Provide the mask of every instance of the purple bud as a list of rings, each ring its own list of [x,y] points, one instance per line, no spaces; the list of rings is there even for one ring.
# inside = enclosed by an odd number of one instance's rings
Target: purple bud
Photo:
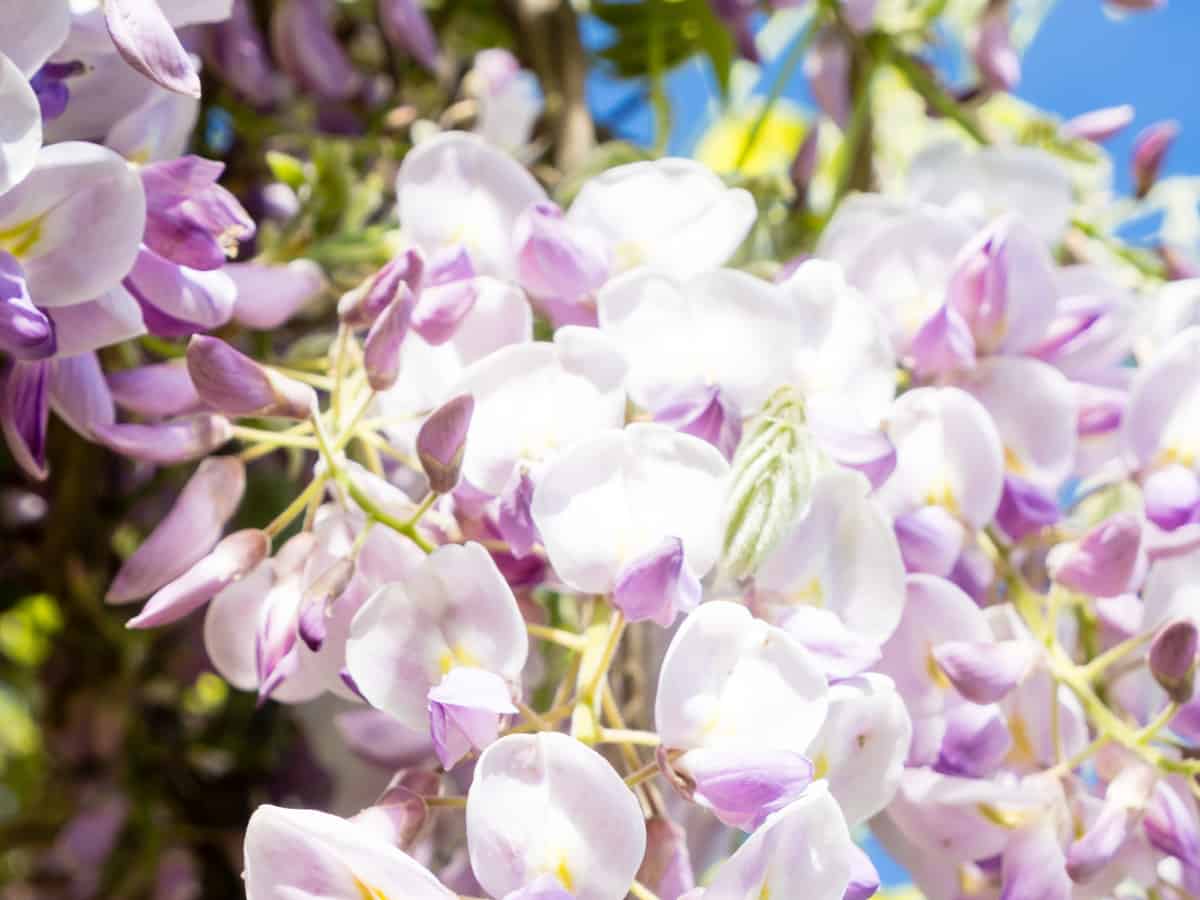
[[[106,0],[103,7],[108,32],[121,56],[134,68],[166,90],[197,98],[201,97],[201,82],[190,57],[156,0]]]
[[[57,344],[54,326],[47,314],[35,307],[29,294],[23,268],[15,258],[4,251],[0,251],[0,349],[19,361],[43,359],[54,355]]]
[[[699,749],[689,751],[675,763],[675,768],[684,779],[693,800],[710,808],[724,824],[752,832],[773,812],[781,809],[798,796],[812,783],[814,772],[812,763],[802,755],[789,751],[760,748],[739,748],[735,749]]]
[[[1132,170],[1136,196],[1141,199],[1147,195],[1157,180],[1166,155],[1180,132],[1180,125],[1175,120],[1165,120],[1148,126],[1135,139],[1132,161]]]
[[[1118,9],[1135,12],[1156,10],[1165,7],[1167,0],[1106,0],[1107,4],[1111,7]]]
[[[247,0],[235,0],[229,18],[212,26],[205,59],[221,74],[222,78],[254,105],[260,108],[269,105],[276,96],[274,74],[263,36],[257,25]]]
[[[93,428],[97,441],[115,452],[131,458],[159,464],[168,465],[187,461],[207,455],[231,439],[233,434],[229,421],[222,416],[211,414],[198,414],[151,425],[129,424],[117,424]]]
[[[975,340],[967,323],[960,313],[946,303],[918,329],[911,342],[910,349],[914,369],[919,376],[926,378],[974,368],[976,352]]]
[[[981,778],[991,775],[1003,762],[1014,744],[1006,720],[995,705],[983,706],[967,703],[952,707],[945,713],[945,728],[935,769],[942,774]]]
[[[497,739],[503,718],[518,712],[511,699],[509,688],[500,676],[479,668],[459,666],[452,669],[437,686],[431,688],[428,695],[429,701],[430,729],[435,751],[444,768],[449,770],[464,756],[473,750],[482,750]]]
[[[1146,480],[1143,486],[1143,496],[1147,518],[1161,529],[1174,530],[1194,520],[1200,510],[1200,480],[1193,471],[1178,464],[1173,464],[1155,471]]]
[[[232,416],[275,416],[306,420],[317,402],[314,390],[309,386],[264,367],[218,338],[194,334],[187,348],[187,365],[189,374],[201,399],[210,407]]]
[[[1080,837],[1069,846],[1067,856],[1067,871],[1073,882],[1082,883],[1095,877],[1112,861],[1123,845],[1129,833],[1133,817],[1132,811],[1118,804],[1106,804],[1097,818]]]
[[[299,636],[314,653],[320,650],[327,635],[328,619],[332,616],[336,603],[346,591],[356,572],[355,562],[348,558],[340,558],[324,571],[305,592],[305,597],[300,611],[298,624]]]
[[[403,783],[405,776],[401,775],[393,781],[373,805],[361,811],[350,819],[355,824],[371,830],[393,846],[405,849],[413,842],[428,820],[428,806],[421,794]],[[430,793],[437,791],[436,777]]]
[[[15,361],[0,386],[0,426],[9,449],[21,469],[32,478],[42,480],[47,477],[46,450],[49,415],[49,386],[51,370],[50,360],[28,362]]]
[[[959,257],[952,272],[948,289],[948,303],[963,317],[980,351],[989,351],[996,348],[1004,336],[1007,315],[1008,275],[1008,259],[1006,225],[1002,223],[987,227]]]
[[[116,404],[125,410],[141,415],[157,418],[177,415],[192,411],[200,406],[201,401],[185,365],[174,363],[157,363],[107,374],[108,385]]]
[[[646,824],[646,854],[636,876],[637,880],[665,900],[674,900],[695,887],[695,879],[687,841],[687,832],[671,820],[657,816],[648,820]]]
[[[167,514],[136,551],[122,564],[104,599],[111,604],[121,604],[135,601],[152,593],[183,574],[206,555],[218,542],[226,523],[237,509],[245,489],[245,466],[236,456],[212,457],[201,462]]]
[[[338,315],[342,322],[352,328],[369,327],[381,313],[391,305],[405,286],[414,296],[420,290],[424,269],[424,259],[417,249],[409,249],[391,260],[377,272],[358,286],[342,296],[338,304]]]
[[[221,268],[229,257],[236,255],[239,243],[253,237],[256,230],[254,222],[235,197],[217,183],[225,164],[189,155],[173,160],[148,164],[140,172],[147,199],[147,215],[144,239],[146,246],[163,258],[182,266],[203,271]]]
[[[877,427],[869,427],[837,421],[834,417],[821,415],[813,409],[809,416],[809,427],[817,443],[823,451],[839,464],[861,472],[875,489],[883,484],[895,470],[897,459],[896,449],[886,432]]]
[[[558,205],[543,201],[530,207],[517,222],[516,240],[518,272],[521,285],[534,297],[572,301],[592,295],[606,282],[613,266],[609,246],[590,232],[567,221]]]
[[[808,128],[804,138],[789,168],[789,177],[796,191],[797,201],[797,206],[804,206],[807,202],[809,186],[819,162],[819,138],[820,130],[816,123],[812,123]]]
[[[751,62],[758,63],[761,59],[754,37],[751,19],[752,9],[740,0],[710,0],[710,4],[718,17],[723,21],[736,43],[741,56]]]
[[[656,411],[654,415],[655,421],[704,440],[718,449],[727,459],[731,459],[741,439],[742,431],[742,417],[733,402],[716,386],[703,388],[691,395],[674,400]]]
[[[371,389],[375,391],[386,391],[394,385],[399,377],[402,345],[407,334],[413,310],[413,296],[406,286],[403,285],[391,305],[386,308],[372,324],[364,341],[363,362]]]
[[[858,34],[864,34],[873,28],[878,0],[840,0],[843,15],[850,28]]]
[[[880,877],[870,858],[862,848],[855,844],[851,848],[852,857],[851,876],[850,881],[843,896],[843,900],[868,900],[878,892],[880,885]]]
[[[922,572],[944,577],[951,571],[962,550],[964,535],[964,525],[942,506],[926,506],[897,517],[893,524],[906,570],[910,572]]]
[[[1198,638],[1197,626],[1190,619],[1180,619],[1167,624],[1156,635],[1149,650],[1148,663],[1151,674],[1173,702],[1180,704],[1186,703],[1192,697]]]
[[[207,603],[211,598],[246,574],[266,558],[270,552],[271,542],[266,533],[256,529],[246,529],[232,534],[220,541],[213,550],[179,577],[156,592],[147,602],[140,613],[126,624],[128,628],[139,629],[157,627],[175,622]]]
[[[1175,857],[1191,868],[1200,866],[1200,825],[1197,821],[1193,806],[1185,801],[1167,781],[1159,780],[1155,786],[1143,819],[1143,826],[1150,844],[1162,853]]]
[[[1032,666],[1034,659],[1034,648],[1027,640],[1008,640],[992,643],[957,641],[945,642],[933,647],[933,655],[938,665],[962,696],[974,703],[985,704],[1000,701],[1021,682]]]
[[[1141,544],[1142,526],[1137,516],[1130,513],[1118,513],[1091,529],[1076,545],[1060,545],[1052,550],[1047,562],[1054,580],[1068,589],[1095,597],[1113,596],[1123,592],[1128,586],[1135,570]]]
[[[680,613],[689,612],[699,604],[702,593],[700,581],[686,564],[684,547],[680,538],[666,537],[660,545],[627,564],[618,575],[613,593],[613,603],[632,622],[652,620],[664,627],[669,627]]]
[[[999,507],[996,514],[996,523],[1014,543],[1043,528],[1054,524],[1059,521],[1061,514],[1055,497],[1031,482],[1017,476],[1005,474],[1004,487]]]
[[[1081,139],[1099,143],[1106,141],[1125,129],[1132,122],[1135,113],[1133,105],[1125,105],[1103,108],[1079,115],[1067,121],[1061,126],[1060,135],[1072,139]]]
[[[818,33],[812,47],[805,56],[804,69],[813,95],[822,111],[840,127],[844,129],[848,123],[850,112],[850,52],[841,35],[834,28],[826,27]]]
[[[498,500],[495,518],[496,527],[502,539],[508,543],[512,556],[517,559],[522,559],[528,554],[539,537],[531,512],[534,485],[527,468],[517,467]]]
[[[473,279],[425,288],[413,315],[413,329],[429,344],[439,346],[449,341],[454,335],[465,316],[471,312],[478,297],[478,288]]]
[[[460,480],[463,457],[474,407],[474,399],[469,395],[460,395],[445,403],[428,417],[418,433],[416,443],[418,458],[430,484],[430,489],[439,494],[451,493]]]
[[[274,11],[271,19],[270,42],[275,57],[281,67],[296,83],[301,90],[309,92],[324,100],[343,101],[354,97],[362,87],[363,80],[344,51],[328,20],[332,5],[328,0],[285,0]]]
[[[437,38],[419,0],[380,0],[379,11],[382,29],[387,40],[393,47],[410,55],[422,66],[432,73],[436,73],[440,56]]]
[[[998,91],[1010,91],[1019,83],[1021,72],[1020,57],[1012,45],[1007,8],[1004,3],[991,3],[982,18],[979,33],[974,49],[974,61],[988,86]]]

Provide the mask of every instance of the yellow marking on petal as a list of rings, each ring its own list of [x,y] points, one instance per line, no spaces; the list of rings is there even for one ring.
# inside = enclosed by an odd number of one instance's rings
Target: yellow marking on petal
[[[926,657],[926,671],[930,679],[939,689],[944,691],[949,690],[953,687],[952,683],[940,666],[930,648],[927,652]]]
[[[381,890],[365,883],[355,876],[352,876],[354,884],[359,893],[360,900],[390,900],[390,898]]]
[[[1019,713],[1015,713],[1008,719],[1008,725],[1012,740],[1012,747],[1006,758],[1006,762],[1012,765],[1031,765],[1037,762],[1037,755],[1024,717]]]
[[[28,253],[37,243],[41,239],[42,223],[42,217],[38,216],[6,230],[0,231],[0,248],[19,259]]]
[[[439,669],[442,675],[447,675],[455,666],[481,667],[478,658],[460,643],[442,652],[438,659]]]
[[[1004,452],[1004,461],[1007,471],[1019,476],[1027,475],[1028,470],[1024,462],[1011,447],[1005,445]]]
[[[560,853],[557,865],[553,871],[553,873],[559,880],[568,892],[574,892],[574,882],[572,874],[568,865],[567,857],[564,853]]]
[[[770,900],[771,894],[770,885],[765,880],[758,894],[758,900]]]
[[[976,806],[979,813],[990,822],[1000,827],[1008,829],[1017,829],[1026,824],[1027,816],[1013,810],[1005,810],[988,803],[981,803]]]
[[[1200,442],[1192,441],[1193,442],[1176,441],[1161,451],[1158,460],[1159,465],[1166,465],[1177,464],[1187,468],[1195,468],[1200,452]]]
[[[628,271],[642,264],[645,260],[647,255],[644,247],[636,241],[627,240],[617,243],[614,252],[617,271]]]
[[[952,486],[948,478],[944,478],[930,486],[923,499],[926,505],[941,506],[956,516],[960,511],[960,507]]]
[[[813,776],[813,780],[819,780],[825,778],[829,771],[830,767],[829,759],[826,754],[822,753],[813,761],[814,769]]]
[[[797,590],[788,595],[789,602],[793,605],[808,605],[820,608],[824,608],[825,602],[824,590],[820,577],[814,576]]]
[[[958,877],[960,892],[967,897],[980,893],[988,886],[986,879],[974,864],[960,864],[958,871]]]

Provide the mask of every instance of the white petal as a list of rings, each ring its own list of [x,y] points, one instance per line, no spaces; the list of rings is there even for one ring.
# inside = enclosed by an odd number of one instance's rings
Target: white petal
[[[870,486],[863,476],[850,470],[836,469],[818,477],[810,503],[760,565],[755,578],[756,590],[768,593],[768,601],[795,604],[813,604],[834,611],[851,630],[881,643],[891,635],[900,620],[905,598],[905,572],[898,545],[890,523],[869,496]]]
[[[1173,618],[1188,618],[1200,623],[1200,549],[1185,554],[1157,561],[1150,568],[1142,594],[1144,600],[1145,610],[1142,626],[1143,630],[1152,632]]]
[[[245,879],[247,900],[360,900],[364,897],[387,897],[408,900],[455,900],[456,895],[440,884],[434,876],[413,859],[371,829],[323,812],[261,805],[250,818],[245,837]]]
[[[28,175],[35,165],[42,141],[42,118],[39,103],[26,77],[10,59],[0,53],[0,194],[6,192]]]
[[[575,444],[550,463],[540,477],[534,495],[531,511],[557,575],[577,590],[595,593],[610,592],[623,565],[652,549],[670,536],[682,540],[688,566],[697,577],[703,577],[716,561],[720,551],[720,515],[729,463],[709,443],[656,424],[636,423],[621,431],[605,432]]]
[[[545,192],[524,167],[477,135],[460,132],[446,132],[417,145],[404,159],[397,178],[398,211],[403,228],[427,254],[456,245],[466,246],[477,273],[508,278],[515,278],[515,259],[512,242],[516,220],[527,207],[547,199]]]
[[[113,288],[129,272],[139,249],[145,221],[145,199],[138,173],[113,151],[91,143],[71,142],[43,147],[34,169],[19,185],[0,198],[0,233],[17,234],[1,242],[24,266],[31,295],[39,306],[60,306],[87,301]]]
[[[703,900],[748,900],[752,898],[784,898],[801,897],[805,900],[841,900],[850,881],[854,848],[846,823],[837,804],[824,784],[818,782],[785,808],[773,814],[718,870],[712,882],[704,891]]]
[[[942,505],[974,527],[980,527],[990,520],[998,507],[1003,487],[1003,455],[1001,442],[994,423],[982,405],[967,393],[957,388],[921,388],[904,393],[895,403],[889,416],[887,431],[897,450],[897,467],[876,494],[885,508],[895,516],[925,505]]]
[[[104,139],[105,144],[131,161],[143,163],[177,158],[185,152],[198,120],[200,103],[197,99],[153,85],[153,89],[140,104],[115,121]]]
[[[41,66],[63,45],[71,25],[69,0],[37,0],[31,3],[20,0],[7,0],[0,4],[0,53],[12,60],[27,79],[33,76]]]
[[[829,709],[823,728],[809,749],[818,773],[827,779],[848,823],[853,826],[876,814],[889,803],[897,790],[907,756],[912,735],[912,725],[903,701],[889,678],[874,672],[834,684],[829,691]]]
[[[657,409],[692,387],[719,386],[747,416],[760,406],[773,390],[790,380],[790,355],[800,336],[797,320],[777,286],[732,268],[709,271],[680,282],[663,273],[642,268],[610,281],[596,297],[600,328],[614,339],[631,365],[629,387],[632,398],[645,409]]]
[[[146,331],[140,306],[130,293],[122,286],[118,285],[98,298],[69,306],[60,306],[49,309],[48,314],[55,323],[58,355],[68,356],[100,349],[140,335]]]
[[[618,265],[625,270],[644,265],[663,270],[680,280],[725,263],[739,246],[752,225],[757,213],[753,198],[746,190],[727,188],[719,177],[701,163],[688,159],[669,158],[614,167],[587,181],[568,212],[568,219],[606,236],[614,247]]]
[[[478,666],[517,684],[529,650],[525,625],[511,590],[487,553],[479,544],[441,546],[402,582],[384,587],[371,596],[353,619],[346,647],[346,665],[366,700],[415,730],[427,727],[427,693],[453,667],[459,665]]]
[[[545,873],[555,877],[579,900],[623,900],[645,853],[645,828],[640,805],[622,779],[599,754],[564,734],[548,733],[507,736],[485,749],[478,762],[466,805],[467,837],[473,873],[487,892],[497,898],[526,885]]]
[[[502,492],[518,463],[537,465],[580,440],[599,432],[622,427],[625,418],[624,361],[612,343],[594,328],[568,327],[558,330],[553,343],[535,342],[510,345],[471,365],[451,394],[470,394],[476,399],[463,462],[463,476],[474,486],[495,496]]]
[[[656,700],[655,722],[665,747],[688,749],[703,747],[751,746],[804,753],[821,727],[827,708],[827,687],[824,675],[810,653],[785,631],[753,617],[746,608],[723,600],[703,604],[680,626],[663,660]]]
[[[1200,458],[1200,326],[1193,326],[1180,333],[1157,354],[1149,364],[1139,369],[1132,383],[1128,411],[1122,425],[1125,442],[1139,464],[1148,465],[1164,452],[1185,463]]]

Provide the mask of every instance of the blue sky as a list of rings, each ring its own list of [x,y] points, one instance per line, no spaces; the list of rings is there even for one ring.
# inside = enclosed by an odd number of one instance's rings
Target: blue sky
[[[1164,170],[1170,173],[1200,172],[1200,4],[1194,0],[1169,0],[1166,9],[1126,16],[1117,22],[1103,11],[1101,0],[1059,0],[1024,58],[1023,79],[1016,93],[1039,106],[1067,117],[1104,106],[1132,103],[1138,114],[1132,127],[1108,145],[1115,159],[1119,187],[1128,188],[1127,162],[1134,137],[1142,127],[1162,118],[1176,118],[1184,128]],[[671,75],[668,87],[677,114],[671,151],[686,154],[697,133],[697,123],[712,88],[710,75],[699,65],[686,67]],[[614,82],[597,75],[592,84],[592,101],[600,119],[640,93],[636,84]],[[648,144],[653,125],[649,110],[633,101],[634,112],[622,120],[621,134]],[[802,76],[796,76],[785,94],[804,103],[807,93]],[[592,28],[588,36],[594,41],[603,41],[603,30]],[[770,82],[770,65],[763,81]]]

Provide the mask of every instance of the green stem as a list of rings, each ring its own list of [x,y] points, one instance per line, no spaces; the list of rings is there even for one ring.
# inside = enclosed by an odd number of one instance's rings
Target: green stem
[[[894,51],[889,54],[890,62],[902,73],[909,84],[927,103],[945,117],[956,123],[977,142],[982,145],[990,144],[990,140],[974,117],[965,110],[951,97],[931,74],[924,69],[916,59],[903,52]]]
[[[774,106],[781,96],[797,67],[802,60],[817,30],[814,24],[810,24],[806,32],[796,39],[779,69],[771,85],[766,99],[748,134],[736,161],[735,168],[740,169],[750,157]]]
[[[335,477],[358,506],[370,517],[408,538],[427,554],[432,552],[435,548],[415,527],[413,523],[396,518],[382,509],[353,482],[344,471],[338,470]]]

